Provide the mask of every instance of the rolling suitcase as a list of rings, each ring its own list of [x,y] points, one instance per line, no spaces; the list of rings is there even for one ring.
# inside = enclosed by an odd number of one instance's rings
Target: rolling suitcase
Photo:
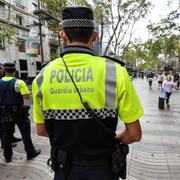
[[[159,109],[164,110],[164,101],[165,99],[161,97],[159,97],[158,105]]]

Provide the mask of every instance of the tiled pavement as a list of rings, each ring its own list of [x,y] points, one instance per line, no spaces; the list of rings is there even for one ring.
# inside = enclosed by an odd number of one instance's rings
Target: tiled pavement
[[[166,109],[163,111],[158,110],[157,103],[159,92],[157,89],[157,81],[153,82],[153,88],[150,92],[146,80],[136,79],[133,82],[140,98],[142,104],[144,108],[145,114],[141,119],[142,128],[143,132],[143,137],[141,142],[130,145],[130,152],[128,158],[127,180],[180,180],[180,90],[173,92],[170,102],[171,106],[169,110]],[[24,160],[26,157],[23,148],[22,142],[18,143],[18,146],[14,148],[13,162],[6,164],[4,161],[2,154],[2,150],[0,150],[0,180],[52,180],[53,175],[47,167],[46,162],[49,156],[49,143],[47,139],[42,137],[38,137],[35,133],[34,125],[32,122],[32,135],[33,141],[36,147],[40,147],[42,150],[42,154],[33,160],[29,161]],[[17,129],[16,136],[20,136],[20,135]],[[119,129],[124,125],[119,124]]]

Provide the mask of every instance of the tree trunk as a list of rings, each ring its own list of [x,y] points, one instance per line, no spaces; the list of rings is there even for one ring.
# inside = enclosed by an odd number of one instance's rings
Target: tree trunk
[[[101,33],[99,41],[100,48],[99,52],[101,56],[102,54],[102,44],[104,32],[104,25],[103,21],[100,23]]]
[[[118,27],[121,20],[122,19],[118,19],[118,21],[112,35],[111,36],[109,41],[106,47],[104,52],[104,56],[107,55],[107,52],[112,41]]]

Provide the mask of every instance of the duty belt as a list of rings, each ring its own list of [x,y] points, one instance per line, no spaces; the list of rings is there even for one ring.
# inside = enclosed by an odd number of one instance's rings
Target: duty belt
[[[76,165],[91,166],[107,166],[111,165],[111,157],[105,156],[107,157],[102,156],[104,157],[100,157],[96,156],[97,157],[92,156],[80,155],[76,155],[72,154],[72,159],[71,157],[72,163],[72,165]]]
[[[10,112],[15,112],[19,111],[20,107],[17,105],[0,105],[0,108],[2,112],[7,112],[12,111]]]

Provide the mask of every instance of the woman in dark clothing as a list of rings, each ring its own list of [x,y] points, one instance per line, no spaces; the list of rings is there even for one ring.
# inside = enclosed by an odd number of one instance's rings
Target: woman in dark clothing
[[[149,85],[150,91],[152,89],[152,85],[153,77],[153,73],[151,72],[147,75],[148,83],[149,81]]]

